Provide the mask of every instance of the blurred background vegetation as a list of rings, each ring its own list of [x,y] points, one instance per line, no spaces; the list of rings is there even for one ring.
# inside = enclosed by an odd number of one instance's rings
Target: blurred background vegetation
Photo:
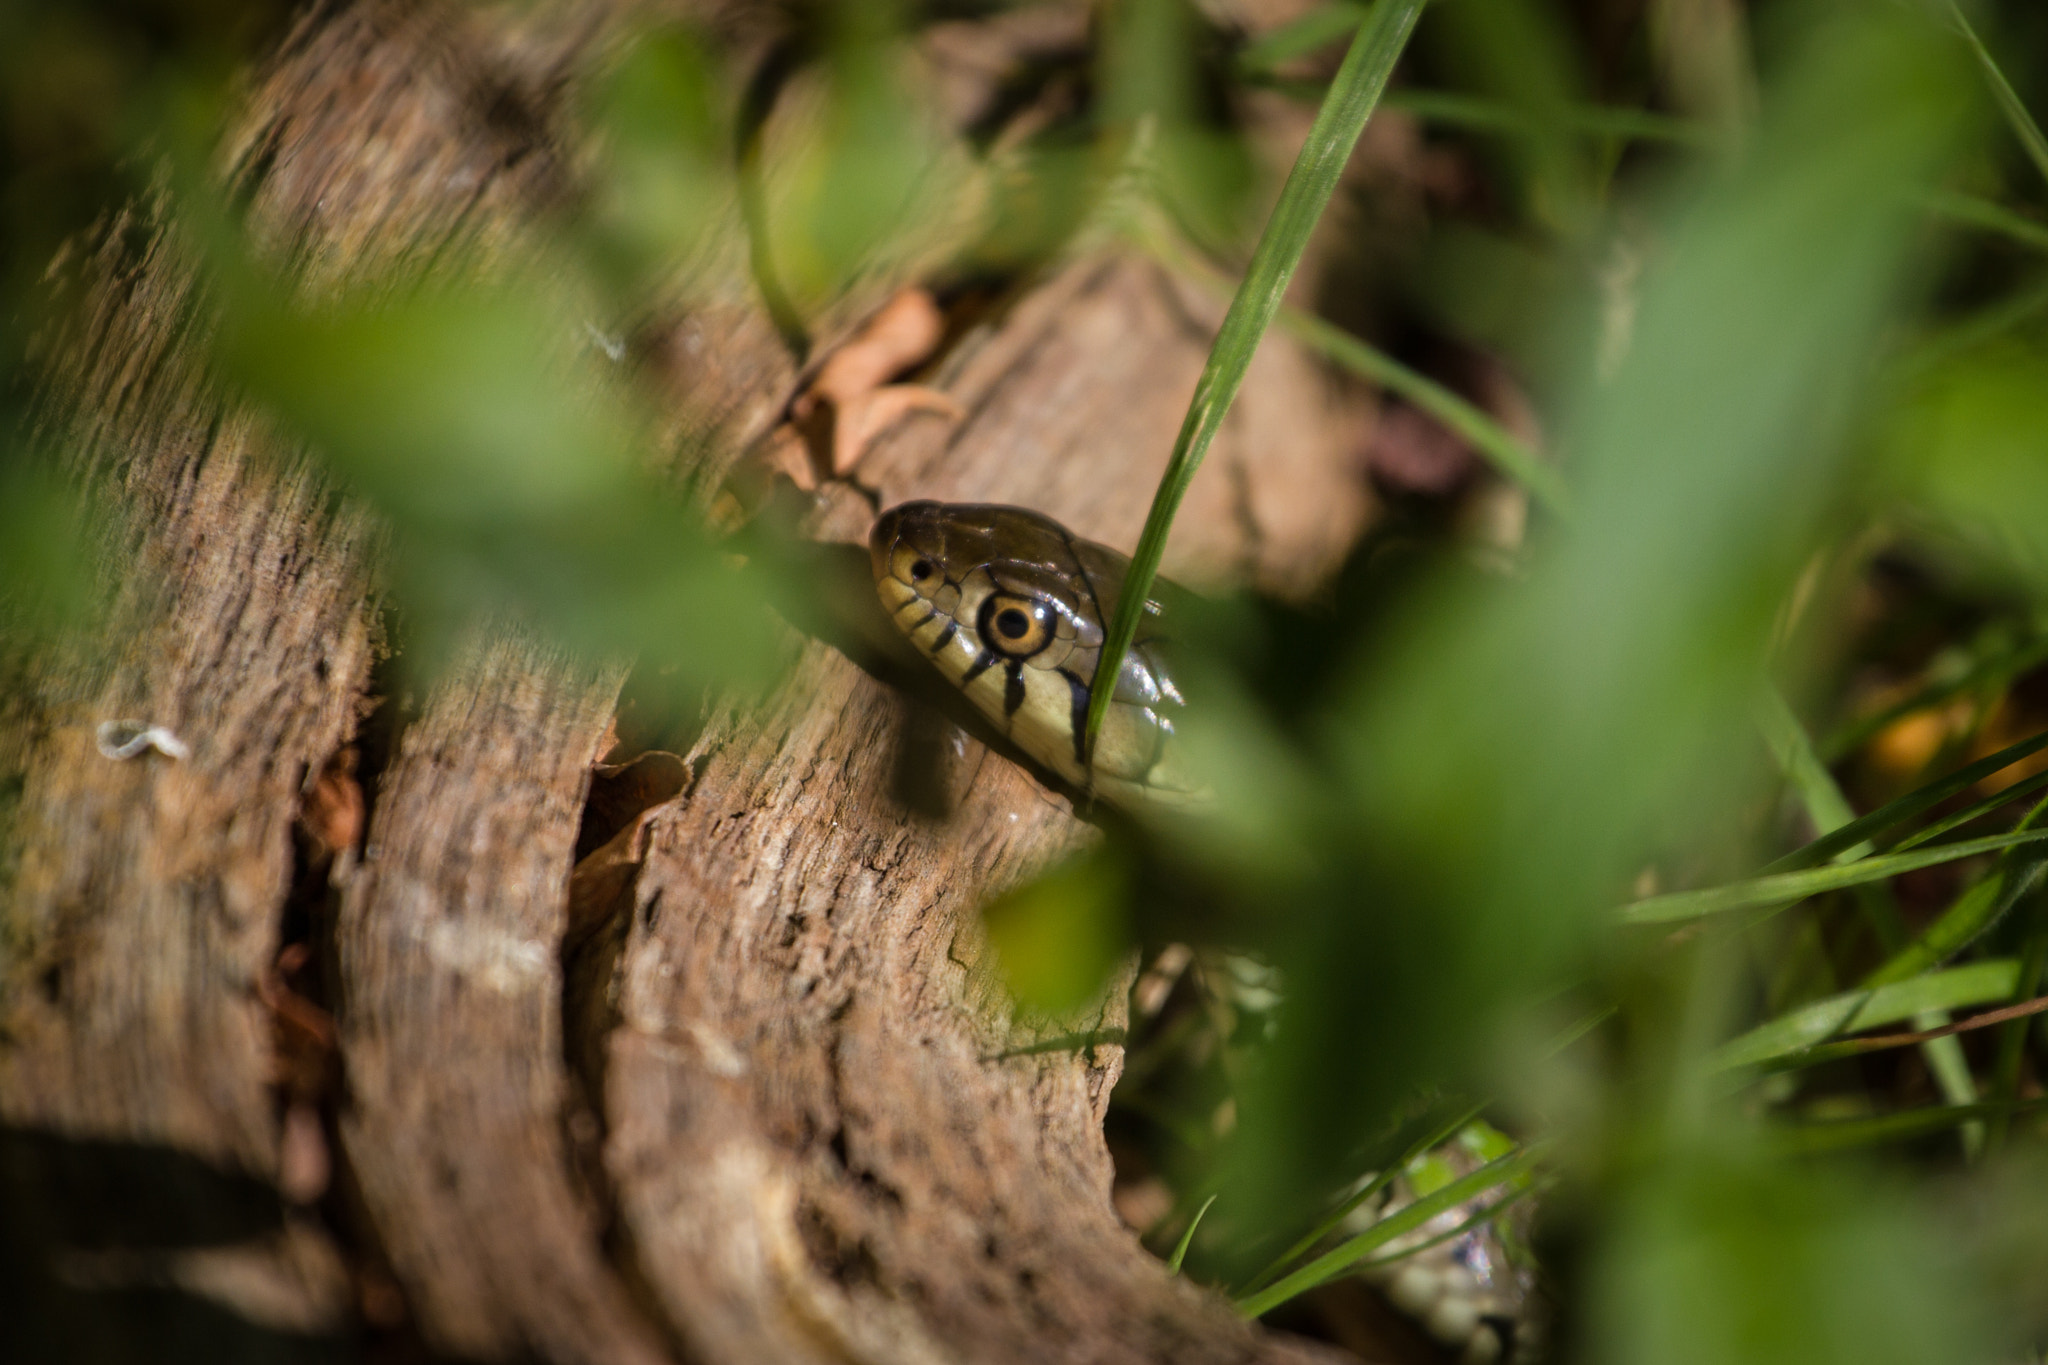
[[[1222,601],[1188,622],[1189,746],[1224,797],[1198,828],[1115,829],[1106,847],[996,908],[991,924],[1021,993],[1051,1012],[1091,993],[1135,943],[1144,956],[1112,1131],[1125,1210],[1184,1271],[1291,1325],[1335,1333],[1332,1300],[1407,1227],[1378,1219],[1381,1171],[1466,1212],[1514,1195],[1560,1360],[1689,1362],[2036,1361],[2048,1340],[2048,1162],[2043,1161],[2043,1014],[1983,1015],[2038,1000],[2048,956],[2043,732],[2048,719],[2048,148],[2048,10],[2031,0],[1433,0],[1319,232],[1316,265],[1277,322],[1389,393],[1370,467],[1386,511],[1337,584],[1313,606]],[[761,601],[792,590],[764,545],[741,576],[664,468],[695,469],[714,433],[673,434],[603,357],[643,308],[740,258],[798,358],[879,257],[923,259],[947,288],[1020,277],[1084,243],[1118,239],[1225,287],[1243,269],[1283,171],[1249,129],[1273,100],[1314,108],[1368,7],[1336,0],[1254,33],[1220,2],[1103,0],[1085,48],[1019,77],[1034,116],[946,142],[899,60],[928,24],[1007,8],[996,4],[762,6],[779,37],[749,66],[726,29],[658,12],[576,86],[590,157],[541,244],[374,279],[283,284],[209,185],[238,65],[282,31],[282,6],[213,0],[101,5],[14,0],[0,9],[0,257],[9,435],[0,476],[0,623],[10,667],[90,623],[114,531],[89,475],[36,424],[32,355],[62,296],[54,261],[126,203],[174,201],[223,319],[210,361],[384,514],[392,542],[390,601],[419,655],[478,610],[516,610],[588,649],[635,653],[695,686],[759,678],[773,648]],[[1431,1175],[1429,1154],[1461,1130],[1478,1160]]]

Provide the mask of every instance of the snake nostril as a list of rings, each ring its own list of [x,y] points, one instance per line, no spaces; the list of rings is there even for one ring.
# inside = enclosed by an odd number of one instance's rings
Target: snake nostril
[[[933,565],[929,560],[920,558],[914,562],[911,568],[911,574],[914,582],[920,582],[931,576],[936,571]]]

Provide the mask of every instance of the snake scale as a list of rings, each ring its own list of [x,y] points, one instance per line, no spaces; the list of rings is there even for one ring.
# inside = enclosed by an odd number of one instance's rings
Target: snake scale
[[[1117,675],[1112,702],[1092,751],[1082,738],[1109,611],[1118,598],[1129,563],[1123,554],[1081,538],[1043,514],[1011,506],[917,501],[900,505],[880,515],[869,538],[876,591],[899,631],[1027,756],[1078,791],[1133,811],[1199,806],[1207,794],[1183,767],[1174,729],[1186,703],[1171,670],[1160,608],[1152,602]],[[1489,1225],[1458,1230],[1473,1211],[1461,1205],[1389,1249],[1414,1252],[1371,1273],[1387,1295],[1465,1365],[1529,1359],[1538,1345],[1522,1311],[1528,1274],[1509,1265]],[[1367,1216],[1383,1216],[1416,1197],[1416,1170],[1396,1181],[1385,1204]],[[1470,1163],[1455,1141],[1424,1159],[1437,1165]]]

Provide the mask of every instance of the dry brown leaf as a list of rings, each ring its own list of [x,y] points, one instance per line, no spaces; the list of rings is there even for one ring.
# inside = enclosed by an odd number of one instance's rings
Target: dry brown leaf
[[[611,918],[629,895],[646,854],[646,826],[654,807],[639,812],[606,843],[579,861],[572,871],[563,944],[565,950],[573,949]]]
[[[957,422],[966,415],[957,401],[942,391],[918,384],[887,385],[849,398],[837,405],[830,444],[832,474],[842,478],[854,468],[871,443],[890,426],[913,411],[935,412]]]
[[[897,293],[853,337],[826,360],[792,410],[800,421],[822,403],[844,405],[847,401],[875,389],[929,357],[944,337],[945,319],[930,291],[912,286]]]
[[[688,764],[674,753],[652,749],[624,763],[598,765],[593,769],[582,831],[578,841],[579,852],[586,855],[602,845],[644,811],[670,799],[686,787],[692,774]]]
[[[355,851],[362,836],[366,817],[366,805],[360,784],[355,777],[359,756],[355,745],[346,745],[330,757],[304,796],[299,815],[299,826],[311,845],[314,859],[324,862],[345,851]]]

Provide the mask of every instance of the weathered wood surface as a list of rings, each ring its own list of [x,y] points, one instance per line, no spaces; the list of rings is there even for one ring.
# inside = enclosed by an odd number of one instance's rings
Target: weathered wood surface
[[[150,1358],[159,1341],[119,1330],[118,1302],[83,1291],[170,1283],[330,1356],[357,1330],[404,1321],[425,1348],[478,1359],[766,1361],[1285,1360],[1314,1352],[1238,1324],[1221,1302],[1167,1275],[1113,1215],[1100,1119],[1121,1060],[1115,1048],[1020,1052],[1044,1032],[1010,1016],[983,963],[972,912],[981,899],[1090,836],[1058,796],[965,733],[936,743],[946,814],[903,803],[904,747],[947,724],[825,639],[800,640],[798,667],[772,695],[724,709],[692,753],[690,785],[629,827],[608,865],[623,915],[571,959],[565,1022],[563,946],[581,802],[618,682],[516,639],[477,646],[390,738],[359,860],[340,859],[325,935],[339,1057],[323,1120],[337,1177],[318,1206],[156,1242],[246,1249],[236,1273],[200,1273],[185,1261],[105,1262],[98,1280],[41,1263],[88,1236],[60,1218],[0,1251],[110,1321],[101,1358]],[[375,528],[182,365],[186,278],[161,244],[89,263],[83,319],[51,348],[54,420],[120,490],[135,524],[119,648],[86,664],[44,661],[0,755],[19,770],[0,977],[0,1119],[8,1128],[7,1198],[44,1198],[51,1173],[110,1142],[150,1154],[174,1182],[190,1159],[292,1186],[275,1020],[262,1001],[293,888],[294,822],[373,693]],[[502,14],[360,3],[310,12],[259,81],[231,160],[269,246],[327,280],[516,225],[557,194],[563,165],[546,139],[549,103],[592,24],[509,26]],[[1219,311],[1154,266],[1109,256],[1077,263],[1027,291],[952,349],[933,377],[968,410],[958,426],[914,417],[855,476],[886,503],[917,495],[1029,502],[1114,545],[1132,541]],[[1366,514],[1355,465],[1370,412],[1280,342],[1270,343],[1188,506],[1171,565],[1298,589],[1329,569]],[[718,363],[674,372],[677,404],[746,439],[782,408],[796,375],[757,312],[730,298],[679,322],[714,343]],[[193,748],[190,762],[99,758],[92,724],[129,715],[170,726]],[[832,486],[815,521],[826,538],[858,539],[868,503]]]
[[[934,749],[956,807],[941,818],[905,806],[895,776],[919,706],[828,645],[811,642],[795,675],[757,711],[712,729],[693,756],[702,769],[691,790],[650,821],[605,1083],[609,1172],[647,1278],[704,1358],[804,1361],[1283,1360],[1305,1354],[1221,1317],[1214,1300],[1166,1274],[1115,1218],[1099,1121],[1122,1062],[1116,1046],[1024,1051],[1044,1034],[1013,1018],[988,982],[973,916],[979,902],[1089,837],[1064,800],[963,732]],[[940,377],[970,415],[956,430],[926,419],[877,450],[859,471],[892,502],[915,496],[1013,501],[1045,509],[1111,544],[1133,541],[1216,321],[1158,268],[1122,257],[1073,265],[954,356]],[[1249,564],[1283,582],[1326,570],[1365,510],[1348,462],[1360,415],[1291,350],[1270,347],[1189,502],[1184,565]],[[865,503],[841,496],[826,527],[861,534]],[[1270,504],[1245,492],[1267,476],[1289,482]],[[1120,996],[1093,1028],[1122,1026]]]
[[[336,936],[343,1005],[340,1040],[350,1095],[339,1120],[342,1144],[393,1270],[438,1345],[466,1356],[634,1364],[664,1359],[658,1334],[635,1308],[602,1253],[602,1217],[570,1176],[566,1123],[573,1097],[564,1071],[559,960],[569,870],[589,771],[603,745],[619,678],[555,661],[515,638],[473,644],[404,735],[382,782],[363,862],[346,885]]]

